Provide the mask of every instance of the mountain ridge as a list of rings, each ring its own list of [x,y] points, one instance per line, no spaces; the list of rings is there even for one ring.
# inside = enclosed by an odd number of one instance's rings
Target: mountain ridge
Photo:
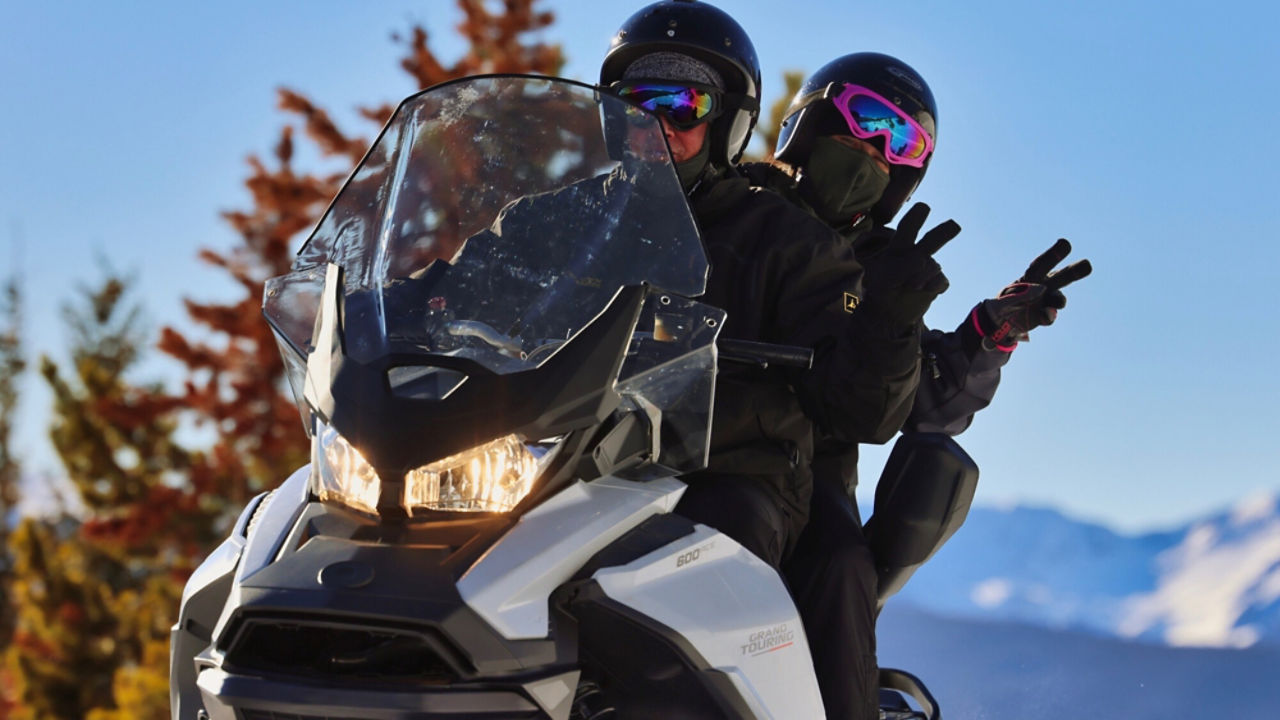
[[[911,580],[901,593],[901,600],[942,616],[1022,622],[1053,629],[1069,629],[1119,638],[1190,647],[1246,647],[1259,643],[1280,645],[1280,493],[1266,493],[1244,499],[1232,507],[1169,530],[1129,535],[1043,507],[973,508],[964,526]]]

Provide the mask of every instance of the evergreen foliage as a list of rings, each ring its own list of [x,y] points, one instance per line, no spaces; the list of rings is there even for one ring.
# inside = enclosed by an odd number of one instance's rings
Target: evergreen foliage
[[[23,350],[21,329],[22,301],[21,288],[16,277],[9,277],[0,291],[0,394],[0,648],[8,647],[11,642],[16,618],[16,609],[12,594],[14,570],[10,549],[10,543],[21,481],[21,465],[13,447],[13,431],[19,397],[19,381],[26,366]],[[0,718],[8,717],[12,704],[13,676],[0,665]]]
[[[39,369],[53,390],[55,406],[51,437],[69,479],[89,514],[84,521],[70,517],[25,519],[9,542],[15,565],[10,595],[15,609],[12,640],[3,657],[13,707],[10,718],[85,718],[96,708],[109,708],[119,704],[112,687],[118,670],[140,671],[153,648],[166,648],[171,613],[164,609],[180,592],[179,576],[189,571],[194,527],[207,521],[197,509],[177,501],[191,496],[177,487],[193,457],[174,443],[174,405],[157,396],[158,387],[133,386],[125,377],[138,360],[146,335],[140,320],[141,307],[128,301],[129,281],[110,273],[96,288],[82,288],[77,302],[64,307],[64,318],[72,336],[70,372],[64,372],[54,360],[44,356]],[[163,683],[168,669],[161,663],[144,671]],[[145,711],[130,717],[148,718],[165,716]]]
[[[21,339],[22,299],[17,277],[8,279],[0,290],[0,544],[9,536],[12,510],[17,506],[21,467],[12,446],[13,421],[18,403],[18,381],[26,366]],[[7,574],[9,567],[6,559],[0,555],[0,575]],[[7,637],[0,633],[0,647]]]

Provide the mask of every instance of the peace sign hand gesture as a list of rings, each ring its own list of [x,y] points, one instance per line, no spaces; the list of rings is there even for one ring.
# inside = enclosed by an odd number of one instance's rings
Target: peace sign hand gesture
[[[1059,239],[1052,247],[1032,261],[1025,273],[1015,282],[1004,288],[997,297],[980,303],[971,314],[972,324],[982,337],[985,346],[1009,352],[1015,348],[1018,342],[1027,339],[1029,331],[1039,326],[1052,324],[1056,319],[1058,311],[1066,306],[1066,298],[1061,290],[1068,285],[1089,275],[1093,271],[1088,259],[1075,262],[1055,272],[1052,268],[1065,259],[1072,249],[1067,239]]]
[[[917,237],[930,211],[927,204],[917,202],[902,218],[895,229],[885,228],[873,232],[856,243],[855,250],[865,269],[864,285],[867,289],[867,298],[894,327],[912,326],[921,320],[934,299],[949,287],[949,282],[933,255],[960,232],[960,225],[949,219],[926,232],[917,242]]]

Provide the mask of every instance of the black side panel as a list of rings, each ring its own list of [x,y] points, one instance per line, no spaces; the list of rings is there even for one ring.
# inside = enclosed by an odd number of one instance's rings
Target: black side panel
[[[656,514],[592,557],[573,580],[558,591],[553,601],[577,620],[580,660],[584,679],[597,684],[608,705],[616,709],[618,718],[706,719],[751,717],[751,713],[728,677],[715,669],[678,633],[629,607],[608,598],[591,577],[601,568],[624,565],[693,532],[695,524],[679,515]]]
[[[577,587],[568,609],[577,618],[579,627],[579,655],[584,677],[597,682],[620,718],[662,718],[668,720],[703,720],[752,717],[751,712],[728,677],[712,668],[688,642],[673,630],[607,597],[593,580]]]
[[[895,444],[876,488],[875,513],[866,523],[865,532],[876,562],[879,579],[878,601],[880,605],[904,586],[915,570],[937,551],[964,522],[976,490],[978,471],[976,464],[952,438],[940,433],[904,433]]]

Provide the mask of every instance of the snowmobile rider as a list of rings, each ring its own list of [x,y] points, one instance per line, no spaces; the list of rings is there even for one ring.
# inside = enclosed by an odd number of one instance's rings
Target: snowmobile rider
[[[954,332],[926,331],[921,319],[932,302],[949,284],[933,254],[958,234],[960,227],[950,219],[916,239],[930,209],[920,202],[904,215],[894,231],[885,227],[919,185],[933,156],[937,134],[937,109],[929,86],[914,69],[892,56],[866,52],[838,57],[807,78],[787,111],[773,164],[757,163],[743,168],[756,184],[774,189],[828,224],[849,242],[865,268],[868,300],[875,296],[897,316],[898,322],[915,324],[920,330],[924,373],[905,430],[958,433],[967,428],[976,412],[991,402],[1004,366],[1018,342],[1033,328],[1051,323],[1066,301],[1060,288],[1090,273],[1088,260],[1051,273],[1071,248],[1064,239],[1035,261],[1025,275],[994,298],[978,304]],[[842,609],[859,622],[850,631],[826,633],[810,640],[819,674],[836,665],[822,658],[857,651],[864,674],[832,697],[827,689],[840,687],[831,679],[819,678],[828,712],[840,717],[871,716],[863,698],[875,684],[876,571],[852,494],[857,482],[857,445],[828,436],[818,440],[813,466],[814,482],[809,523],[784,571],[805,621],[809,626],[831,615],[833,605],[859,600],[856,610]]]
[[[665,0],[644,8],[623,23],[601,68],[601,86],[658,114],[712,265],[703,301],[728,311],[722,337],[814,347],[814,369],[804,372],[723,364],[718,378],[708,469],[691,475],[677,512],[722,531],[777,568],[790,553],[808,516],[814,431],[847,443],[888,441],[909,413],[919,375],[919,338],[915,322],[899,323],[889,307],[862,301],[861,268],[849,247],[825,224],[771,191],[755,187],[735,169],[758,114],[760,74],[754,50],[744,31],[722,11],[697,0]],[[832,670],[819,675],[840,686],[866,671],[842,656],[832,658]],[[858,605],[848,601],[817,626],[822,633],[862,626],[842,614]],[[865,699],[874,710],[876,695],[873,687]]]
[[[902,61],[885,54],[864,51],[836,58],[805,80],[787,111],[775,150],[776,163],[747,163],[741,170],[757,184],[775,190],[828,224],[851,244],[864,267],[867,297],[879,296],[901,320],[920,322],[931,302],[950,285],[932,254],[961,231],[950,219],[914,241],[930,210],[920,202],[903,215],[896,230],[885,227],[911,196],[926,173],[936,146],[937,109],[931,90],[919,73]],[[973,308],[954,332],[926,331],[922,339],[927,360],[923,368],[930,382],[921,382],[907,429],[960,434],[993,397],[1002,367],[1032,328],[1052,324],[1066,300],[1060,289],[1092,272],[1088,259],[1052,271],[1070,252],[1070,243],[1061,239],[1037,258],[1018,280]],[[856,483],[856,464],[849,477]]]
[[[754,49],[744,30],[724,12],[700,0],[663,0],[644,7],[621,25],[601,66],[601,86],[659,115],[711,263],[706,292],[700,299],[729,313],[720,336],[816,348],[813,369],[803,372],[726,363],[718,376],[709,468],[691,476],[679,512],[723,531],[776,568],[789,552],[808,515],[813,428],[856,442],[883,442],[897,433],[909,410],[918,376],[917,338],[898,338],[873,308],[860,303],[862,269],[833,230],[773,192],[752,186],[734,170],[758,115],[760,74]]]

